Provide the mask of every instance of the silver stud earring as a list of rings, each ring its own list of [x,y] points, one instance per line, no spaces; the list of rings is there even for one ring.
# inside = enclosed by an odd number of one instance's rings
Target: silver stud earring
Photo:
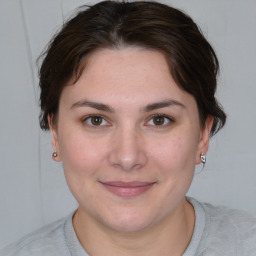
[[[57,153],[58,152],[53,152],[52,155],[53,158],[56,158],[58,156]]]
[[[200,157],[201,159],[202,164],[203,163],[204,166],[206,162],[206,157],[202,152]]]

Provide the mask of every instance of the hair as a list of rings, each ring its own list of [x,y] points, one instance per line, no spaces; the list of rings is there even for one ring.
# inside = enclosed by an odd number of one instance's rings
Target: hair
[[[40,122],[41,128],[45,130],[50,129],[47,118],[49,114],[55,122],[57,116],[60,96],[64,87],[74,78],[75,83],[79,78],[85,67],[83,63],[87,56],[100,49],[108,48],[115,49],[133,46],[158,51],[165,55],[171,74],[179,87],[194,97],[197,103],[201,125],[204,127],[207,116],[211,115],[214,119],[211,131],[212,136],[223,127],[226,120],[226,116],[221,106],[217,101],[215,97],[219,67],[218,59],[213,49],[193,20],[182,11],[160,3],[147,1],[131,2],[104,1],[92,6],[81,6],[75,16],[66,22],[50,42],[45,52],[40,56],[43,60],[39,72],[39,84],[41,89],[40,102],[41,107]]]

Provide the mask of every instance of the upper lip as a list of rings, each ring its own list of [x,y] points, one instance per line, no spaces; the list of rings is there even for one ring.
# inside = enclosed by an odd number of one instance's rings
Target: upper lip
[[[152,185],[157,182],[152,182],[136,181],[125,182],[121,181],[108,181],[106,182],[99,182],[102,183],[104,185],[120,187],[141,187],[145,186]]]

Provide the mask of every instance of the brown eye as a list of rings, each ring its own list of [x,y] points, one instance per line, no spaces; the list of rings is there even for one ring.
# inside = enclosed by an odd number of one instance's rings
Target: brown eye
[[[101,129],[106,128],[111,126],[111,123],[107,121],[105,117],[104,116],[96,115],[90,115],[86,117],[82,120],[83,125],[87,126],[88,127],[94,129]]]
[[[87,117],[83,120],[83,123],[90,127],[102,127],[109,126],[109,124],[105,119],[104,117],[96,115],[91,115]]]
[[[153,115],[150,120],[145,124],[148,126],[150,126],[159,128],[163,127],[163,128],[168,126],[169,125],[174,122],[174,119],[171,117],[166,115],[160,114],[156,114],[158,115]]]
[[[156,125],[163,125],[165,123],[166,117],[162,116],[157,116],[153,117],[153,120],[152,120],[155,126]]]
[[[97,126],[98,126],[102,124],[103,120],[103,118],[99,116],[92,116],[91,118],[90,116],[91,124]]]

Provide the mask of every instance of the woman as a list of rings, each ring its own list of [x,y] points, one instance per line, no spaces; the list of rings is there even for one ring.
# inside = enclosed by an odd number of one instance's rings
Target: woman
[[[213,49],[200,32],[193,20],[182,12],[158,3],[150,2],[124,3],[105,1],[81,11],[63,26],[62,30],[53,38],[47,50],[40,70],[41,110],[40,124],[42,129],[51,130],[52,137],[53,159],[62,163],[66,179],[70,189],[79,204],[77,211],[66,218],[30,235],[1,252],[2,255],[146,255],[256,255],[256,223],[254,218],[236,211],[218,208],[185,197],[193,178],[195,164],[205,164],[210,136],[215,134],[225,123],[226,116],[214,96],[216,88],[216,76],[218,72],[218,61]]]

